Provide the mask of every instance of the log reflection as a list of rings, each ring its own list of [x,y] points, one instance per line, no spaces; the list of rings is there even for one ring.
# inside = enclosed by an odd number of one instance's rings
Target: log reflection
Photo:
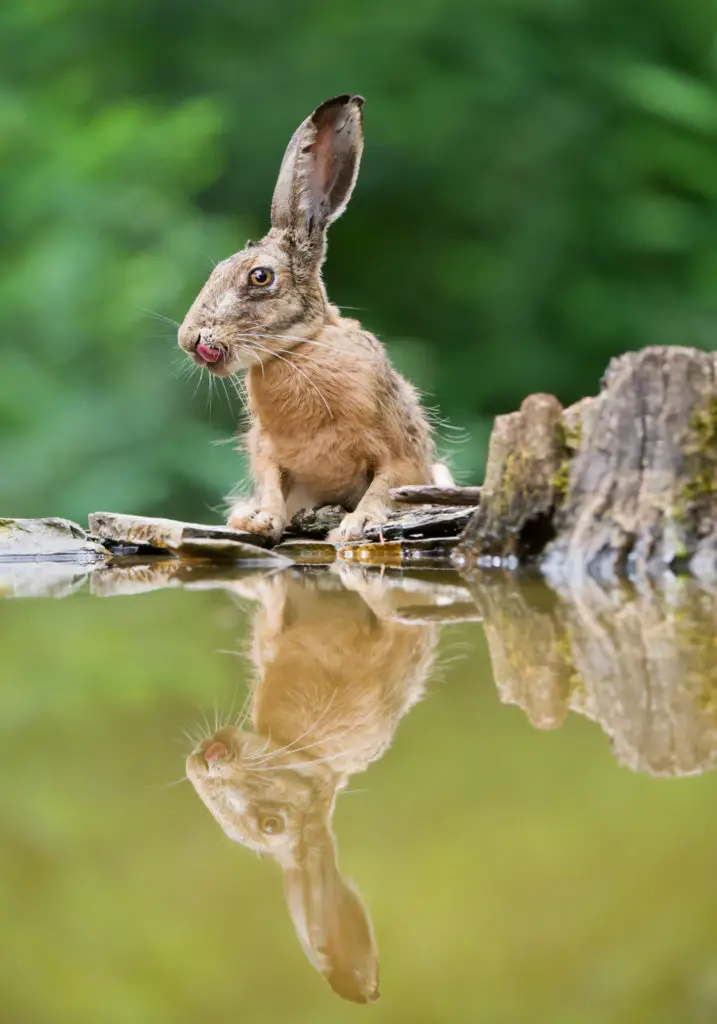
[[[683,776],[711,770],[717,762],[717,596],[700,589],[693,581],[672,581],[668,589],[623,587],[607,589],[586,580],[577,588],[552,592],[543,583],[519,584],[511,579],[494,579],[474,585],[474,597],[483,616],[496,684],[502,701],[519,705],[533,726],[543,729],[561,726],[570,710],[597,721],[609,738],[617,761],[632,770],[659,776]]]

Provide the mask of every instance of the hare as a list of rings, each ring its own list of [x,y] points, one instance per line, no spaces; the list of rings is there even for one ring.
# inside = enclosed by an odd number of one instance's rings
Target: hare
[[[363,145],[361,96],[344,95],[324,102],[295,132],[286,151],[273,196],[270,233],[217,265],[178,330],[179,346],[214,375],[230,378],[245,370],[250,424],[246,441],[256,491],[253,498],[239,501],[229,514],[230,527],[278,541],[291,515],[300,508],[326,504],[342,505],[347,511],[332,540],[359,538],[366,526],[385,521],[392,486],[452,482],[446,466],[436,463],[431,428],[414,387],[395,371],[379,341],[328,301],[321,274],[328,226],[344,212],[356,182]]]
[[[340,996],[359,1003],[378,999],[378,956],[369,915],[358,892],[339,872],[332,819],[336,798],[351,776],[362,771],[388,749],[399,720],[421,697],[436,654],[437,626],[414,626],[377,617],[360,594],[361,584],[354,581],[351,591],[338,587],[336,577],[298,577],[285,573],[272,577],[258,576],[240,585],[244,594],[260,601],[255,618],[251,654],[257,677],[251,704],[252,731],[229,724],[199,743],[186,762],[187,775],[199,796],[229,838],[272,858],[282,869],[288,909],[307,958]],[[383,597],[369,592],[372,604]],[[332,591],[321,589],[333,579]]]

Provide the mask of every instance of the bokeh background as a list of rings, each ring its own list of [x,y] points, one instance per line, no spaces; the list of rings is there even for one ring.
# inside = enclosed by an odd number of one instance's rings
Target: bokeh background
[[[360,181],[348,214],[332,229],[326,278],[334,301],[354,308],[457,431],[443,431],[458,476],[466,482],[480,480],[491,419],[537,389],[554,392],[566,403],[594,390],[610,355],[650,343],[712,346],[717,335],[717,2],[710,0],[370,0],[354,5],[318,0],[259,4],[238,0],[124,0],[25,0],[0,9],[0,507],[5,515],[57,514],[83,519],[94,508],[208,518],[243,470],[229,443],[238,413],[219,391],[209,408],[206,379],[199,388],[179,376],[173,321],[181,319],[212,265],[264,230],[276,172],[290,132],[323,98],[348,90],[365,94],[367,143]]]

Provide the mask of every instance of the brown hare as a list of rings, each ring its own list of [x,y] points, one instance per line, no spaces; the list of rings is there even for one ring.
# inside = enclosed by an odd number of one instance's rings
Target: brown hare
[[[307,958],[340,996],[359,1003],[378,998],[378,956],[370,918],[358,892],[339,872],[332,822],[335,800],[352,775],[363,771],[388,749],[399,720],[422,695],[436,654],[437,626],[416,626],[377,617],[360,594],[360,582],[345,590],[334,576],[331,591],[323,589],[332,577],[320,581],[285,573],[272,577],[255,577],[241,586],[245,595],[261,601],[254,619],[252,656],[257,675],[251,706],[252,730],[229,724],[200,742],[187,761],[187,778],[228,837],[273,859],[282,868],[287,906]],[[375,586],[367,599],[376,604]]]
[[[333,539],[359,538],[365,526],[385,521],[390,489],[398,485],[452,482],[446,466],[436,463],[431,429],[414,387],[394,370],[382,345],[355,320],[346,318],[328,301],[321,275],[328,226],[344,212],[357,179],[363,143],[361,97],[345,95],[326,101],[297,128],[286,150],[273,197],[270,233],[217,265],[179,328],[179,344],[194,360],[219,377],[231,377],[245,370],[250,422],[247,444],[256,493],[233,506],[228,525],[278,541],[291,515],[300,508],[336,503],[348,510]]]

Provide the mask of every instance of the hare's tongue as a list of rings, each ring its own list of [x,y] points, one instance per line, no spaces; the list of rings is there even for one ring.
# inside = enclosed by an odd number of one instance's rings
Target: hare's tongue
[[[222,352],[215,348],[199,343],[196,348],[196,353],[203,361],[210,363],[214,363],[218,361],[222,358]]]

